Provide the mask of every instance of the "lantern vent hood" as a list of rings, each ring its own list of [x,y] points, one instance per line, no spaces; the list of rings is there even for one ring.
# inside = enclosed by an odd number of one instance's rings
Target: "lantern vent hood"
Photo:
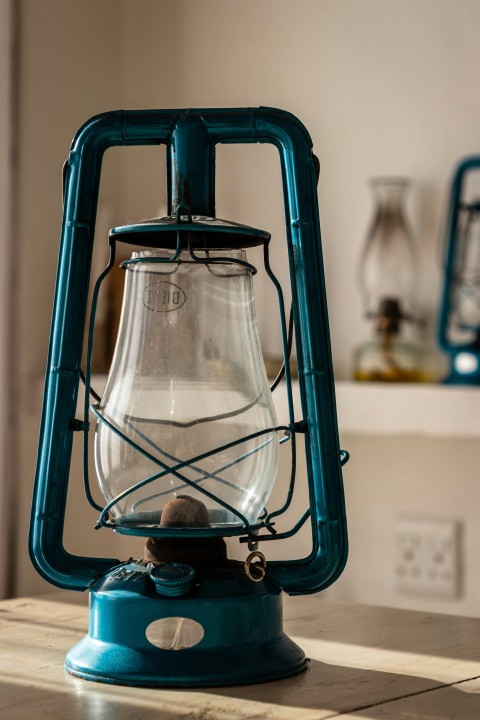
[[[177,211],[177,215],[143,220],[139,222],[113,228],[110,232],[110,238],[133,245],[139,245],[146,247],[173,249],[177,248],[178,237],[180,233],[180,249],[191,247],[198,249],[243,249],[260,245],[270,240],[270,234],[265,231],[241,224],[216,218],[199,215],[181,214]]]

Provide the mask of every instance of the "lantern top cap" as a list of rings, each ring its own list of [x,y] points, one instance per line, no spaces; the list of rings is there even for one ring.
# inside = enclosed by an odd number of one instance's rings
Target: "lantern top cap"
[[[181,250],[189,247],[207,249],[241,249],[261,245],[270,240],[270,234],[265,231],[230,221],[204,216],[177,213],[167,217],[147,219],[139,222],[117,227],[110,230],[110,237],[118,241],[140,246],[171,249],[175,249],[178,244],[179,233]]]

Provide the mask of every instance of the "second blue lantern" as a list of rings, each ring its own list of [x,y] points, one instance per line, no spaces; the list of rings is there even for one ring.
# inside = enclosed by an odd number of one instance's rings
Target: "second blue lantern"
[[[444,259],[444,280],[438,327],[438,337],[440,346],[450,358],[450,371],[445,381],[448,384],[480,385],[480,156],[470,156],[461,161],[455,170],[451,183],[448,213],[446,225]]]

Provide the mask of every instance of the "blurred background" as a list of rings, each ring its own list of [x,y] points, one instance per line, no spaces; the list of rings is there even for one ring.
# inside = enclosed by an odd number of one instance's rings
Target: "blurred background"
[[[2,246],[0,328],[0,428],[2,440],[0,511],[3,519],[0,557],[3,595],[37,594],[51,589],[34,571],[28,558],[27,536],[62,211],[61,169],[75,131],[91,116],[112,109],[196,107],[275,106],[296,114],[308,128],[322,169],[318,188],[341,443],[353,456],[344,472],[351,555],[344,576],[323,595],[334,599],[480,616],[480,525],[477,520],[480,503],[480,401],[477,388],[447,390],[437,383],[397,386],[351,383],[353,351],[371,332],[363,313],[358,285],[358,264],[373,211],[368,180],[377,176],[405,176],[411,180],[405,208],[417,246],[417,308],[424,321],[421,340],[441,378],[442,359],[434,340],[442,280],[440,248],[450,176],[459,158],[480,151],[480,94],[478,90],[480,3],[467,0],[169,0],[0,0],[1,65],[0,70],[0,241]],[[271,146],[221,147],[218,152],[217,215],[271,231],[275,267],[281,279],[287,278],[283,208],[277,153]],[[101,267],[109,227],[165,212],[164,150],[127,148],[107,152],[96,229],[100,249],[96,261]],[[67,549],[86,553],[136,555],[127,542],[104,530],[94,533],[95,518],[81,499],[80,470],[73,470],[66,533]],[[444,582],[404,582],[405,567],[419,531],[431,538]],[[256,290],[260,330],[266,355],[276,355],[277,333],[267,289],[260,282]],[[73,457],[79,469],[79,449]]]

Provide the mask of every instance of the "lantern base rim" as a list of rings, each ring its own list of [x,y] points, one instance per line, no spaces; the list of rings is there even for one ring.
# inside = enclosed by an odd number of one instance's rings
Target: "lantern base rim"
[[[133,664],[129,671],[126,663],[122,669],[122,648],[105,647],[101,663],[101,669],[81,667],[77,658],[77,653],[81,653],[86,658],[93,655],[98,657],[98,647],[92,647],[87,636],[74,647],[65,660],[65,668],[71,675],[85,680],[102,683],[141,687],[172,687],[193,688],[259,684],[284,679],[298,674],[306,670],[309,662],[301,650],[289,637],[285,635],[276,641],[265,645],[265,647],[252,649],[242,660],[243,670],[238,669],[239,658],[232,656],[232,648],[228,647],[224,648],[222,653],[213,658],[206,653],[197,658],[197,675],[188,672],[183,676],[159,671],[158,663],[153,662],[150,671],[137,672]],[[226,671],[226,667],[235,665],[230,672]]]

